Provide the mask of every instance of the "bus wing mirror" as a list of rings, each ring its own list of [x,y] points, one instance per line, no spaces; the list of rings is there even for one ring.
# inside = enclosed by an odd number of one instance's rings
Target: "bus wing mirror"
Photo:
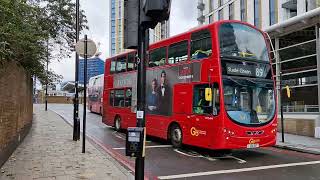
[[[211,103],[212,99],[212,89],[210,88],[205,88],[205,99],[206,101],[210,101]]]

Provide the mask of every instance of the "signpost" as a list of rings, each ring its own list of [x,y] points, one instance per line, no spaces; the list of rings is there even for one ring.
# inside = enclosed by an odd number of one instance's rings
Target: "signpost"
[[[125,0],[124,3],[124,20],[125,24],[124,35],[124,43],[125,48],[130,49],[137,49],[138,54],[137,63],[138,68],[137,77],[137,126],[138,128],[129,130],[136,132],[131,134],[131,135],[140,133],[143,128],[143,133],[146,133],[145,124],[145,100],[146,68],[145,63],[146,51],[148,47],[149,43],[149,28],[154,28],[158,23],[169,19],[171,3],[171,0]],[[136,157],[135,166],[135,180],[144,180],[144,153],[139,153]],[[144,145],[140,144],[145,142],[143,138],[138,142],[128,141],[133,138],[126,138],[128,139],[127,143],[131,143],[132,146],[126,146],[132,148],[133,144],[140,143],[139,146],[143,148],[133,148],[144,152]],[[137,154],[135,153],[127,153],[130,154]]]
[[[95,55],[97,50],[96,44],[91,40],[87,38],[87,35],[85,35],[85,38],[78,41],[75,47],[76,51],[78,55],[84,58],[84,88],[83,107],[83,140],[82,153],[85,153],[85,145],[86,127],[86,93],[87,75],[87,59]]]

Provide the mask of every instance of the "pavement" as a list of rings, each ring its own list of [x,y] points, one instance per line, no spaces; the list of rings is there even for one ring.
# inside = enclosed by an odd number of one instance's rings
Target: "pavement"
[[[278,132],[277,137],[277,142],[276,147],[295,151],[308,153],[313,154],[320,155],[320,139],[314,138],[312,137],[302,136],[291,134],[285,133],[284,136],[284,142],[282,142],[282,134]]]
[[[34,179],[39,180],[63,180],[86,179],[95,180],[122,179],[133,179],[133,175],[128,170],[123,167],[115,160],[94,144],[87,142],[86,145],[86,153],[82,154],[82,141],[76,142],[72,140],[72,127],[67,124],[60,116],[51,111],[40,110],[40,108],[34,108],[34,114],[33,125],[28,135],[7,161],[1,168],[0,173],[0,180],[10,180],[14,179],[21,180],[30,180]]]

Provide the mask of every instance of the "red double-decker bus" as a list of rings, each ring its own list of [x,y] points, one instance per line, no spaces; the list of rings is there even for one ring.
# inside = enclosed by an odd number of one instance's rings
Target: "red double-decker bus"
[[[248,24],[237,21],[220,21],[190,31],[150,45],[148,49],[147,71],[146,98],[146,123],[147,135],[154,136],[170,140],[174,147],[179,147],[183,144],[213,149],[228,149],[251,148],[274,145],[276,142],[277,122],[275,87],[270,61],[268,43],[265,33]],[[108,125],[114,126],[116,130],[136,126],[136,116],[137,84],[136,80],[137,76],[135,61],[135,51],[129,51],[106,60],[104,95],[104,109],[103,122]]]
[[[92,112],[102,114],[103,110],[102,111],[103,107],[102,103],[103,101],[103,90],[104,84],[103,86],[104,80],[104,75],[102,74],[90,78],[89,80],[88,87],[88,104],[87,106],[91,113]]]

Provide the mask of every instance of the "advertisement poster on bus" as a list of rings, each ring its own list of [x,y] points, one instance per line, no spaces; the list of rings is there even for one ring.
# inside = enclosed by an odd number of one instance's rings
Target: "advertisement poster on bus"
[[[146,79],[146,114],[155,114],[167,116],[172,114],[173,89],[174,85],[178,83],[185,83],[196,82],[200,81],[200,63],[193,62],[195,63],[184,64],[179,66],[174,66],[166,68],[155,68],[147,70]],[[132,112],[136,112],[137,96],[137,73],[127,73],[129,74],[115,75],[114,78],[114,88],[132,87]]]

